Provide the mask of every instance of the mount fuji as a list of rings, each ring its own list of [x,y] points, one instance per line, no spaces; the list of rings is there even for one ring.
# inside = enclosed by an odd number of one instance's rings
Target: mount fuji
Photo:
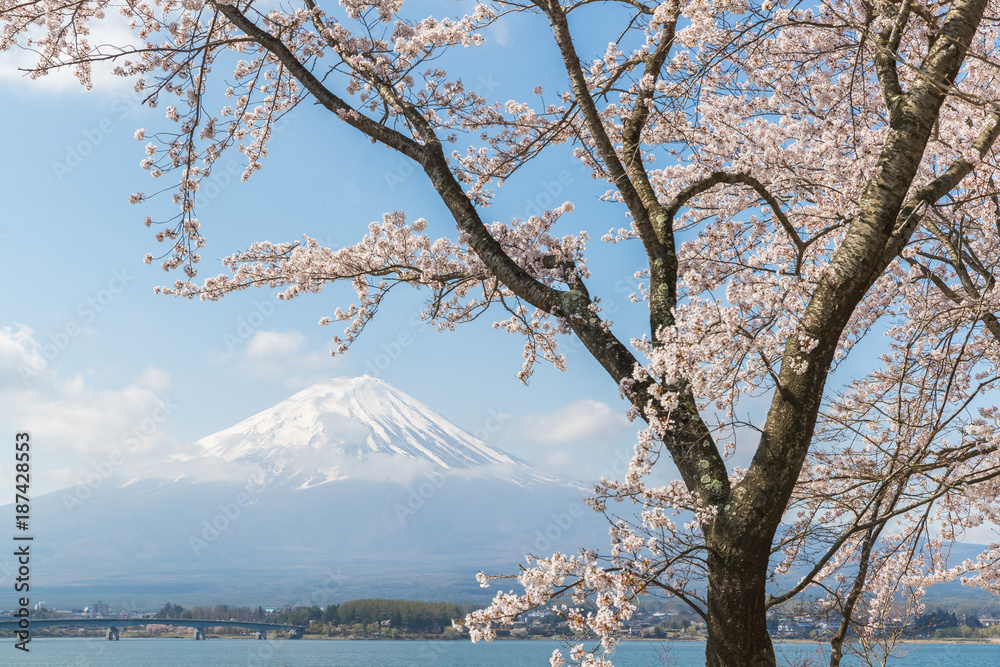
[[[216,459],[240,466],[258,466],[281,479],[282,484],[296,484],[299,489],[360,476],[366,479],[396,477],[402,479],[435,470],[442,474],[458,474],[466,477],[501,476],[518,485],[558,482],[555,478],[538,475],[523,461],[463,431],[430,408],[381,380],[367,376],[344,378],[311,386],[288,399],[229,428],[199,440],[196,444],[203,451],[186,459],[194,464],[199,459]]]
[[[577,483],[539,473],[524,461],[460,429],[432,409],[377,378],[361,376],[316,384],[229,428],[205,437],[146,473],[114,484],[111,479],[83,499],[68,489],[34,498],[35,553],[32,587],[50,603],[84,604],[98,598],[125,608],[162,605],[166,600],[184,604],[325,604],[358,597],[473,600],[493,596],[476,585],[475,572],[514,573],[527,552],[539,555],[605,544],[608,523],[582,503],[587,490]]]

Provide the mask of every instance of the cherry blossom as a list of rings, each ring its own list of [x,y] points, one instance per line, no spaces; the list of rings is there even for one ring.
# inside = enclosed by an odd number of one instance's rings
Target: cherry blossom
[[[163,251],[143,258],[182,275],[160,293],[212,301],[251,287],[277,290],[284,300],[318,293],[337,280],[351,283],[355,297],[331,309],[319,324],[337,327],[333,353],[346,353],[395,287],[410,286],[430,295],[421,317],[446,331],[490,313],[496,328],[524,339],[522,383],[540,361],[566,368],[560,344],[576,337],[621,391],[629,417],[644,422],[628,470],[619,480],[599,479],[588,503],[608,518],[610,545],[587,545],[577,554],[534,554],[517,575],[481,575],[482,584],[512,580],[517,585],[459,623],[478,642],[530,609],[555,606],[571,626],[599,642],[591,652],[578,644],[552,654],[551,664],[608,665],[623,628],[648,595],[676,597],[708,624],[706,662],[713,667],[775,665],[765,612],[803,604],[834,619],[833,664],[852,649],[879,661],[896,649],[898,620],[920,611],[925,588],[945,579],[1000,590],[1000,545],[992,544],[976,559],[952,563],[948,546],[971,530],[1000,524],[1000,411],[995,407],[1000,368],[1000,197],[996,142],[1000,132],[1000,6],[988,0],[889,2],[831,0],[802,4],[767,0],[559,1],[460,3],[450,15],[429,16],[402,0],[350,0],[262,7],[240,0],[74,0],[69,3],[0,1],[0,50],[24,45],[39,54],[33,77],[66,66],[89,88],[93,67],[110,63],[158,112],[156,128],[136,130],[141,163],[176,208],[168,220],[144,219]],[[282,242],[260,242],[223,260],[221,275],[201,276],[201,252],[216,220],[198,218],[200,185],[224,154],[240,154],[246,181],[264,167],[277,126],[299,104],[314,105],[422,170],[448,218],[429,220],[387,211],[356,244],[325,248],[316,230],[296,229]],[[521,71],[523,95],[492,102],[457,75],[485,43],[491,26],[514,20],[537,23],[553,43],[518,45],[559,75],[557,85]],[[569,201],[521,219],[488,214],[542,154],[571,158],[602,187],[599,201]],[[595,232],[610,251],[639,264],[628,307],[641,311],[649,327],[632,332],[605,317],[602,302],[612,292],[586,245]],[[135,44],[93,44],[89,31],[113,9],[134,31]],[[650,481],[669,461],[680,476],[666,485]],[[138,192],[129,201],[143,206],[157,195]]]

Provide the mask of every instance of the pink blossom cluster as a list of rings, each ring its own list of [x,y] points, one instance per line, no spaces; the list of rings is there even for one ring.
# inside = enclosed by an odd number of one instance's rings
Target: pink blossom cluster
[[[265,8],[240,0],[132,0],[115,7],[135,31],[136,45],[96,45],[89,32],[113,5],[103,0],[0,2],[0,50],[23,45],[39,54],[33,77],[66,65],[89,87],[93,65],[110,61],[163,116],[154,129],[137,129],[141,163],[172,202],[168,219],[145,217],[165,251],[144,261],[185,272],[164,294],[212,300],[252,287],[276,289],[285,300],[348,281],[356,294],[319,323],[345,323],[333,342],[341,354],[357,339],[393,288],[406,284],[430,295],[421,317],[448,331],[492,311],[495,327],[525,340],[519,378],[526,383],[539,360],[566,368],[561,336],[575,335],[621,389],[630,417],[645,421],[622,479],[600,479],[588,503],[610,521],[609,549],[532,558],[516,580],[525,593],[498,593],[491,606],[465,619],[474,639],[490,640],[499,626],[566,593],[579,607],[558,609],[574,628],[601,639],[594,653],[575,646],[554,654],[550,664],[603,665],[643,595],[674,596],[708,617],[702,582],[713,565],[706,546],[713,535],[770,517],[777,563],[765,565],[775,591],[762,604],[777,608],[817,592],[821,609],[852,623],[864,652],[892,653],[899,618],[919,611],[926,586],[951,579],[1000,590],[1000,546],[992,545],[976,559],[951,563],[947,546],[973,529],[1000,524],[1000,415],[995,397],[1000,375],[1000,171],[995,144],[1000,133],[1000,5],[989,0],[961,43],[945,44],[941,26],[976,3],[733,0],[597,3],[582,0],[476,3],[457,16],[425,16],[404,0],[347,0]],[[387,211],[356,244],[327,248],[307,229],[301,242],[256,244],[223,260],[224,274],[203,278],[197,270],[206,241],[198,208],[203,184],[226,154],[239,153],[245,181],[262,168],[278,127],[303,103],[314,104],[422,170],[448,215],[431,221]],[[480,50],[492,25],[515,20],[536,21],[555,42],[536,51],[560,69],[558,88],[529,79],[521,94],[493,101],[455,73]],[[485,215],[543,152],[573,159],[600,185],[584,212],[569,202],[524,218]],[[610,252],[640,281],[623,302],[649,325],[635,332],[605,317],[611,288],[596,281]],[[898,143],[915,121],[918,93],[935,101],[923,144]],[[608,40],[581,39],[578,15],[609,34]],[[652,483],[669,459],[682,479]],[[607,246],[588,257],[587,243],[596,229]],[[148,207],[156,195],[136,191],[129,201]],[[876,217],[882,203],[899,199],[889,219]],[[785,461],[770,460],[771,451],[791,452]],[[952,74],[938,76],[962,52]]]

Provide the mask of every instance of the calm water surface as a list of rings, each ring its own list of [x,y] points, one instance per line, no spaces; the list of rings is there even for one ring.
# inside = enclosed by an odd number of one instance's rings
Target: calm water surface
[[[304,667],[545,667],[553,650],[562,645],[557,641],[511,641],[473,645],[467,642],[369,641],[307,640],[262,641],[233,639],[212,639],[202,642],[185,639],[159,639],[125,638],[115,643],[100,639],[40,639],[31,641],[29,654],[16,650],[11,639],[0,642],[0,665],[40,665],[66,667],[107,666],[111,667],[184,666],[199,665],[253,667],[271,666]],[[1000,667],[1000,645],[959,645],[925,644],[911,646],[908,655],[889,662],[892,667]],[[666,644],[651,642],[626,642],[613,655],[615,667],[698,667],[704,664],[704,644],[700,642],[678,642]],[[821,658],[817,644],[777,644],[780,665],[800,663],[803,658]],[[853,667],[860,663],[848,662]]]

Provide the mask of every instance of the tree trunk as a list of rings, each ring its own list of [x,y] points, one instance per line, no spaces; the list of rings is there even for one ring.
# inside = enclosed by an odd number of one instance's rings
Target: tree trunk
[[[849,631],[854,609],[865,585],[869,567],[872,547],[882,531],[879,527],[876,531],[874,527],[869,529],[866,535],[859,560],[859,568],[852,587],[843,607],[841,623],[830,642],[831,652],[830,667],[840,667],[843,651],[843,643]]]
[[[706,648],[706,667],[775,667],[776,661],[773,646],[767,630],[765,604],[768,542],[761,544],[759,539],[710,539],[708,558],[708,636]]]

